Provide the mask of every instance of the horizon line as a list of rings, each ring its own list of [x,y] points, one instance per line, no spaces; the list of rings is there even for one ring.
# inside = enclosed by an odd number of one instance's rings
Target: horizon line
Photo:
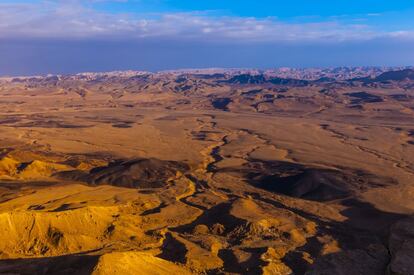
[[[156,74],[182,72],[198,71],[219,70],[229,71],[246,70],[254,70],[261,71],[263,74],[267,71],[285,69],[306,70],[317,69],[315,70],[327,69],[331,69],[348,68],[353,69],[360,68],[375,69],[373,68],[384,69],[410,69],[414,68],[414,65],[398,65],[394,66],[380,65],[372,65],[350,66],[342,65],[344,66],[313,66],[305,67],[283,66],[265,68],[255,67],[209,67],[181,68],[161,70],[144,70],[134,69],[114,70],[92,71],[82,71],[70,73],[54,73],[36,74],[30,75],[12,74],[8,75],[4,74],[0,74],[0,79],[11,78],[34,78],[38,77],[59,76],[70,76],[86,74],[98,74],[121,73],[127,73],[125,72],[137,73]]]

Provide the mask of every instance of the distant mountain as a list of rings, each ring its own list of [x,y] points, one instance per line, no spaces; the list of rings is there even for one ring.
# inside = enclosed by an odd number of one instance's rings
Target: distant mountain
[[[204,75],[221,74],[233,78],[234,84],[252,84],[260,79],[261,75],[267,79],[275,78],[288,79],[295,79],[300,80],[325,82],[329,81],[346,80],[360,78],[374,78],[385,72],[407,69],[412,67],[345,67],[323,68],[281,68],[265,69],[266,70],[254,69],[239,69],[235,68],[227,69],[214,68],[206,69],[199,69],[177,70],[159,72],[159,74],[166,74],[164,73],[179,75],[187,74],[196,75]],[[249,78],[248,76],[254,76],[253,78]]]
[[[361,67],[345,67],[323,68],[278,68],[265,70],[263,74],[269,77],[274,77],[296,79],[312,81],[321,80],[327,80],[331,79],[338,80],[346,80],[360,78],[374,78],[380,75],[385,72],[392,71],[401,70],[411,68],[409,67],[370,67],[365,66]]]
[[[90,80],[99,80],[116,77],[117,78],[126,78],[146,76],[152,75],[156,77],[181,76],[190,75],[194,78],[216,79],[223,78],[234,84],[258,84],[263,83],[271,79],[289,79],[324,82],[353,80],[358,81],[371,81],[376,78],[381,79],[377,81],[386,81],[387,78],[395,79],[394,72],[402,71],[409,74],[414,68],[412,67],[338,67],[334,68],[279,68],[260,70],[261,69],[225,68],[191,69],[179,70],[162,71],[154,73],[145,71],[123,71],[101,72],[88,72],[69,75],[56,75],[60,78],[89,81]],[[51,77],[51,75],[47,76],[23,77],[14,77],[18,81],[23,82],[40,78]],[[0,81],[10,81],[11,77],[0,77]]]
[[[267,82],[267,79],[262,74],[258,75],[245,74],[242,74],[234,76],[225,82],[233,84],[263,84]]]
[[[412,69],[406,69],[402,70],[396,71],[391,71],[383,73],[374,79],[377,81],[397,81],[410,80],[414,80],[414,70]]]
[[[400,70],[395,70],[384,72],[381,74],[375,77],[364,77],[351,79],[348,81],[364,82],[362,83],[369,84],[378,84],[390,82],[401,82],[401,84],[406,81],[413,81],[414,79],[414,69],[408,68]]]
[[[265,83],[280,85],[286,85],[301,86],[309,84],[309,81],[304,80],[287,78],[273,77],[268,77],[262,74],[255,75],[247,74],[242,74],[234,76],[233,77],[225,81],[226,83],[233,84],[267,84]]]
[[[414,80],[414,67],[339,67],[337,68],[279,68],[263,70],[253,69],[203,69],[164,71],[154,73],[145,71],[124,71],[102,72],[88,72],[75,74],[22,77],[0,77],[0,82],[9,82],[37,84],[46,83],[53,85],[61,81],[106,81],[110,80],[119,81],[129,81],[147,79],[151,78],[156,79],[161,79],[172,78],[176,79],[177,83],[188,78],[194,79],[211,80],[229,84],[265,84],[288,85],[302,86],[314,83],[319,84],[334,82],[354,81],[368,83],[393,81]]]

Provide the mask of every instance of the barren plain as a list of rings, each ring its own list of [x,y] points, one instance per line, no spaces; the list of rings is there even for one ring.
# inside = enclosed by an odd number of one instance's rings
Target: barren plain
[[[271,78],[262,75],[188,74],[84,75],[0,79],[0,274],[405,274],[414,274],[414,83],[408,70],[368,79],[311,81]],[[402,79],[395,77],[399,73],[406,76]]]

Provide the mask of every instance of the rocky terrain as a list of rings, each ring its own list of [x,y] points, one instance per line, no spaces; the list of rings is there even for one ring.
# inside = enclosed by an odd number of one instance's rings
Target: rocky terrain
[[[409,68],[394,71],[390,69],[341,69],[321,71],[282,69],[272,71],[224,70],[219,69],[174,71],[158,73],[138,72],[87,73],[60,76],[0,78],[0,274],[386,274],[405,275],[414,274],[414,105],[414,71]]]
[[[262,74],[266,76],[273,77],[296,79],[312,81],[319,80],[347,80],[366,77],[370,78],[374,78],[386,72],[403,70],[408,69],[412,69],[412,67],[344,67],[322,68],[297,68],[281,67],[283,68],[265,69],[242,69],[238,68],[230,69],[213,68],[205,69],[189,69],[165,71],[160,73],[169,73],[179,75],[185,74],[206,75],[221,74],[234,76],[235,75],[247,74],[254,75]],[[130,71],[127,73],[134,73]],[[116,72],[115,73],[120,74],[120,72]]]

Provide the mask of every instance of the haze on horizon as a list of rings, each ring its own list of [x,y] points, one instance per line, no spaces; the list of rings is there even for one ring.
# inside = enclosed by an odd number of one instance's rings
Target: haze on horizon
[[[388,1],[338,1],[334,3],[323,0],[313,1],[298,0],[288,2],[264,0],[260,5],[252,1],[242,0],[183,1],[173,0],[148,1],[144,0],[75,0],[65,1],[21,0],[17,1],[0,0],[0,75],[27,75],[53,73],[70,73],[87,71],[136,70],[148,70],[153,71],[186,68],[231,67],[269,68],[274,67],[379,66],[397,66],[412,65],[414,61],[412,50],[414,43],[414,4],[404,0]]]

